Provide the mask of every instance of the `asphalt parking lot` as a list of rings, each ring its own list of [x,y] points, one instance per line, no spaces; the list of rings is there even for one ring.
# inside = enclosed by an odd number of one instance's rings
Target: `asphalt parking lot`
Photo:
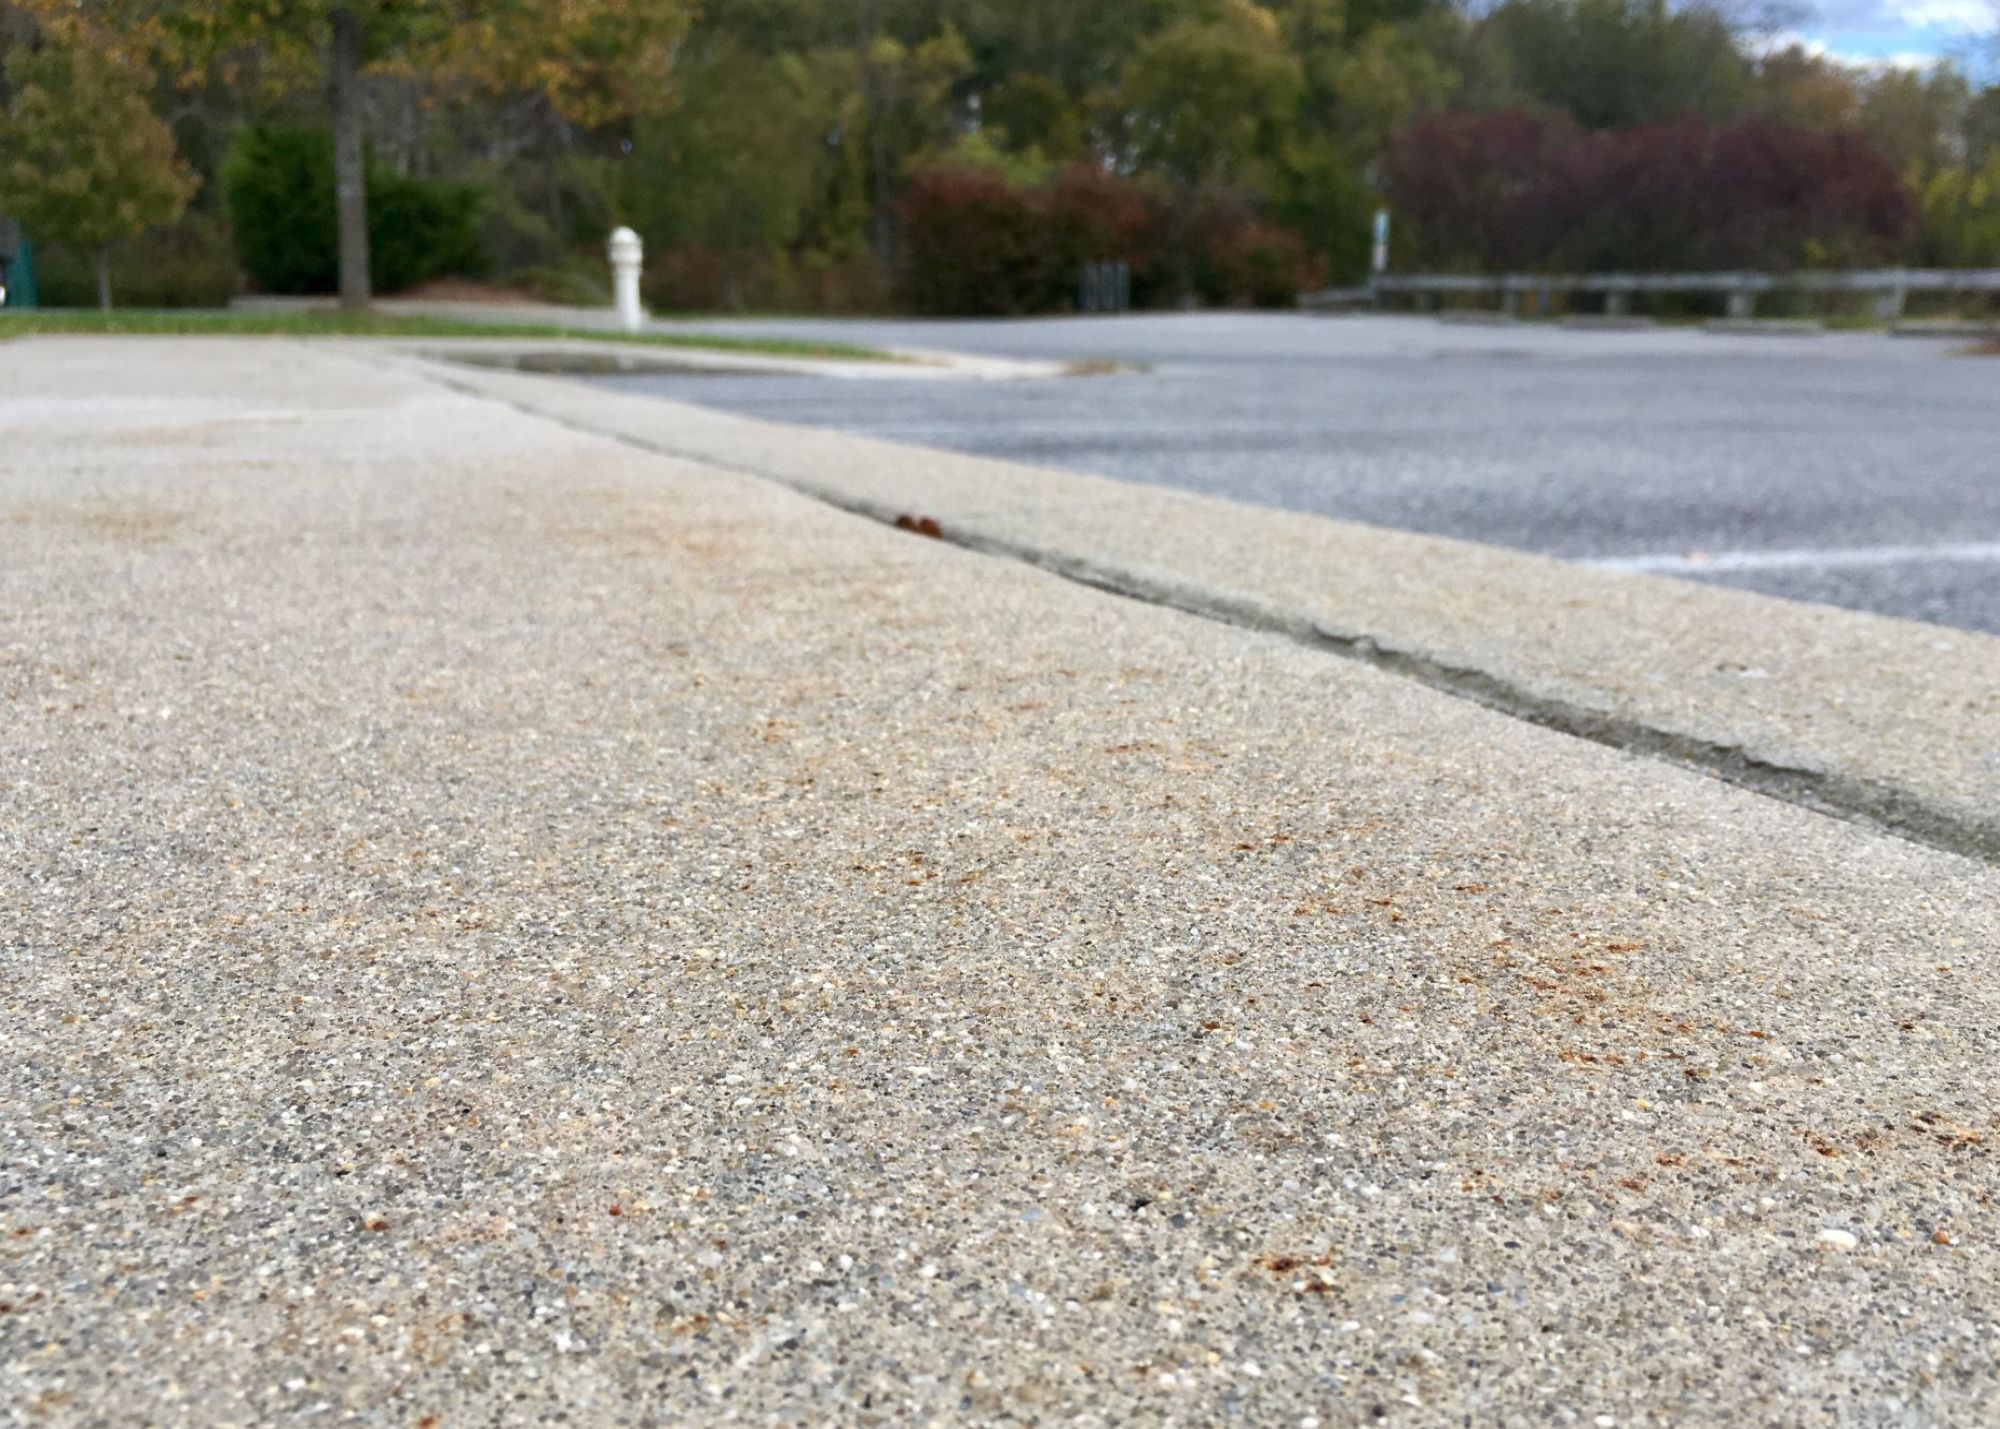
[[[1612,332],[1535,325],[1471,326],[1408,318],[1217,314],[976,322],[751,321],[701,324],[707,330],[780,334],[1022,357],[1119,360],[1143,369],[1122,375],[1025,382],[843,381],[712,376],[615,378],[612,383],[754,415],[1206,492],[1254,503],[1708,580],[1772,594],[2000,633],[2000,361],[1964,356],[1961,343],[1860,333],[1746,337],[1682,329]]]

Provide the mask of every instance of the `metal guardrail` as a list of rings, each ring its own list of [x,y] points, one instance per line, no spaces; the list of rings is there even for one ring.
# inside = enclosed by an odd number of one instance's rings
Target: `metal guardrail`
[[[1302,306],[1331,308],[1400,295],[1431,296],[1461,295],[1492,296],[1511,311],[1532,297],[1544,307],[1552,294],[1603,295],[1608,315],[1628,314],[1632,295],[1642,293],[1722,294],[1731,318],[1752,318],[1758,295],[1776,292],[1860,292],[1876,294],[1875,316],[1889,321],[1901,317],[1910,292],[2000,293],[2000,269],[1894,269],[1864,270],[1805,270],[1783,273],[1747,272],[1461,275],[1378,275],[1365,288],[1329,289],[1301,296]]]

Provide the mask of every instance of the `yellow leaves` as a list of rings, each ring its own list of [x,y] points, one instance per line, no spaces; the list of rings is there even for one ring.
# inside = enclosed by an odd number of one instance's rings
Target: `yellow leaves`
[[[674,58],[692,16],[688,0],[486,0],[453,6],[458,22],[445,28],[438,43],[412,45],[406,56],[416,68],[429,70],[440,79],[487,91],[524,90],[538,93],[568,119],[587,126],[664,108],[669,99]]]
[[[444,91],[527,91],[540,94],[567,119],[587,126],[665,107],[676,53],[692,18],[693,0],[421,0],[392,4],[354,0],[348,6],[364,25],[369,69],[428,81]],[[328,17],[337,5],[329,0],[20,0],[52,37],[87,31],[118,36],[135,57],[141,54],[187,83],[212,75],[238,86],[248,77],[264,90],[309,89],[322,82]]]
[[[94,248],[180,217],[198,181],[179,156],[171,131],[153,112],[147,98],[148,76],[129,55],[129,47],[87,27],[62,27],[68,41],[31,52],[19,48],[6,58],[12,95],[0,131],[0,204],[18,215],[36,234]]]
[[[1272,11],[1249,0],[1227,0],[1222,9],[1224,23],[1257,36],[1260,41],[1276,43],[1280,33],[1278,18]]]

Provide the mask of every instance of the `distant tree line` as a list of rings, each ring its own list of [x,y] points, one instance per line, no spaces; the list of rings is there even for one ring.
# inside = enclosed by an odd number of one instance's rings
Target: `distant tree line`
[[[324,291],[363,272],[382,291],[445,276],[475,277],[570,302],[604,301],[603,235],[626,221],[648,242],[648,298],[662,308],[1030,312],[1065,307],[1084,262],[1126,261],[1145,305],[1284,303],[1303,285],[1362,276],[1374,207],[1392,207],[1397,266],[1454,269],[1772,268],[1894,261],[2000,266],[2000,89],[1953,67],[1860,69],[1771,39],[1711,8],[1634,0],[1510,0],[1474,7],[1437,0],[348,0],[0,0],[0,201],[45,241],[45,294],[117,288],[130,301],[213,301],[240,287]]]
[[[1881,264],[1908,253],[1918,217],[1912,196],[1887,160],[1856,133],[1811,131],[1760,116],[1719,123],[1692,117],[1590,132],[1563,115],[1507,110],[1483,113],[1452,111],[1421,117],[1392,141],[1383,163],[1384,188],[1397,209],[1414,221],[1411,249],[1421,267],[1439,271],[1494,269],[1547,272],[1781,270],[1803,265],[1857,267]]]

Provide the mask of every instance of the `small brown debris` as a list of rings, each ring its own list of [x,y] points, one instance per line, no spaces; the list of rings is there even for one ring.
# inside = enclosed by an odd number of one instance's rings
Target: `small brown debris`
[[[897,529],[934,539],[942,539],[944,534],[940,524],[932,517],[917,517],[904,513],[896,518],[894,524]]]
[[[377,1215],[367,1218],[363,1223],[363,1229],[369,1232],[379,1233],[387,1231],[390,1227],[390,1221],[385,1217]]]

